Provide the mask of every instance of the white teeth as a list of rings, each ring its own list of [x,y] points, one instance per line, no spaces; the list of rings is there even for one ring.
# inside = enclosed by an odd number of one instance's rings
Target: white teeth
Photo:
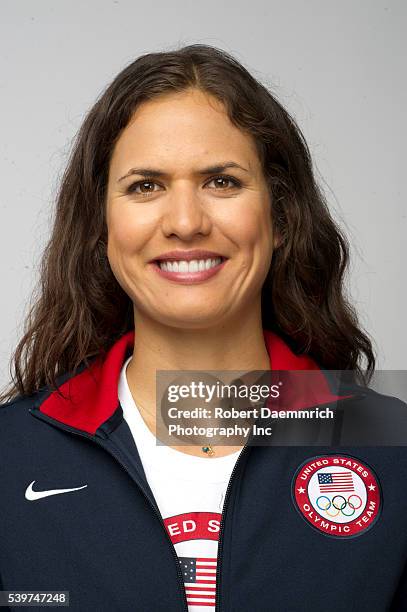
[[[188,262],[184,260],[182,261],[176,261],[170,260],[162,262],[158,262],[161,269],[166,271],[173,272],[192,273],[207,270],[220,264],[222,260],[219,256],[217,258],[202,260],[193,260]]]

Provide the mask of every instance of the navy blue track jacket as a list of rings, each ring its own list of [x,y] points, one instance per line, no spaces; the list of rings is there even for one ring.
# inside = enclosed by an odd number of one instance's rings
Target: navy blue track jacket
[[[46,388],[29,397],[21,397],[0,407],[0,588],[6,590],[69,591],[71,611],[185,612],[187,608],[182,576],[176,553],[144,474],[135,443],[118,402],[117,383],[123,362],[132,352],[135,332],[129,332],[116,343],[106,356],[60,382],[64,398]],[[335,446],[322,434],[305,426],[302,445],[290,446],[279,444],[279,424],[273,446],[246,445],[239,456],[228,485],[220,527],[217,578],[217,612],[304,612],[407,611],[407,449],[405,439],[407,407],[403,402],[357,386],[354,391],[341,395],[335,407],[342,413],[342,423],[384,410],[394,415],[394,426],[400,430],[399,446],[362,446],[352,443]],[[278,336],[264,329],[264,335],[274,370],[317,369],[309,357],[296,356]],[[40,496],[38,492],[62,489],[78,489],[64,494]],[[328,388],[324,404],[330,401]]]

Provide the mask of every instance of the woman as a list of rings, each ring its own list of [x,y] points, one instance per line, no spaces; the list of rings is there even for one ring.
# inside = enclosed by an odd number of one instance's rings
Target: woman
[[[357,386],[368,381],[376,363],[371,346],[343,292],[343,278],[348,259],[347,242],[333,221],[313,176],[309,152],[297,125],[275,98],[228,53],[203,45],[191,45],[175,51],[143,55],[122,71],[98,100],[83,123],[61,185],[52,236],[43,260],[41,290],[14,358],[14,383],[2,397],[10,401],[1,407],[1,527],[0,572],[3,590],[66,591],[73,610],[241,610],[402,610],[407,606],[404,566],[407,552],[405,517],[407,497],[400,479],[407,474],[407,457],[404,448],[309,447],[316,441],[301,429],[294,446],[218,443],[156,445],[156,381],[161,371],[205,370],[251,372],[310,370],[319,377],[322,393],[299,407],[335,402],[345,414],[376,405],[404,415],[402,403]],[[320,369],[353,371],[356,379],[343,395],[336,394]]]

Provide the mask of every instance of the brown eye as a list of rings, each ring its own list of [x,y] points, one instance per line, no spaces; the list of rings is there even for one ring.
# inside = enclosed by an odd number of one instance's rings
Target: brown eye
[[[154,192],[154,185],[158,184],[151,180],[144,180],[142,181],[138,181],[130,185],[127,189],[127,193],[134,193],[142,195],[148,195]],[[138,189],[140,186],[140,192]]]
[[[240,187],[241,183],[236,179],[232,177],[228,176],[218,176],[211,179],[208,184],[212,183],[212,182],[216,185],[216,189],[220,188],[221,190],[225,190],[229,188]]]

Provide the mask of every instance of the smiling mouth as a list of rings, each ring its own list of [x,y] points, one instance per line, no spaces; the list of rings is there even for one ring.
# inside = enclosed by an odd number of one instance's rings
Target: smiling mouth
[[[183,284],[192,284],[204,282],[218,274],[228,260],[226,257],[220,256],[218,257],[199,259],[195,259],[190,261],[182,260],[156,260],[152,262],[153,267],[161,278]]]
[[[227,259],[223,257],[213,257],[215,258],[199,259],[189,261],[183,260],[166,260],[162,261],[158,260],[155,262],[160,268],[162,270],[170,272],[185,273],[194,273],[201,272],[214,268]]]

